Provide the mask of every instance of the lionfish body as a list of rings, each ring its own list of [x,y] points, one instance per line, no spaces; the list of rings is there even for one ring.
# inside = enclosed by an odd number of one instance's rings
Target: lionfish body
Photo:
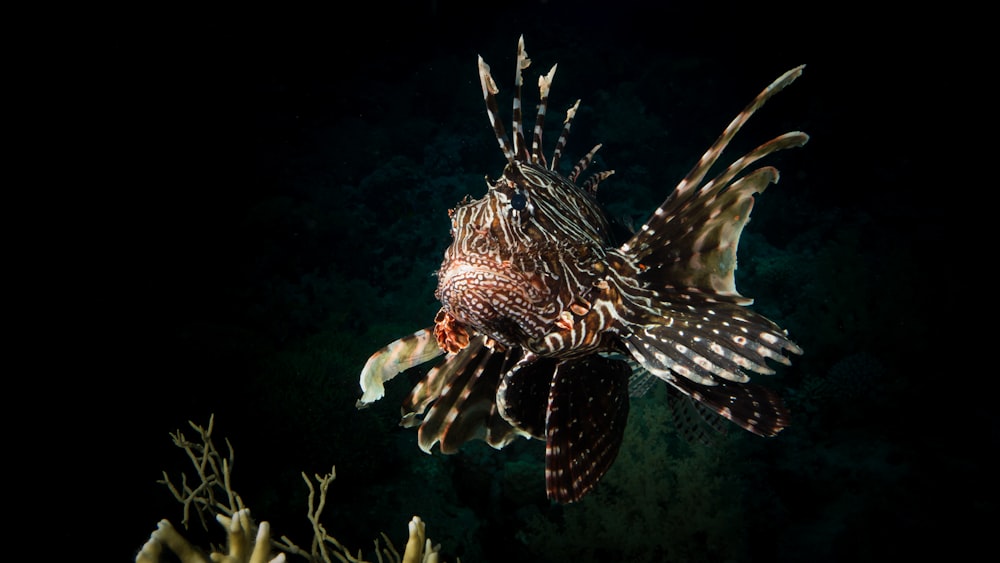
[[[557,168],[579,100],[571,107],[549,163],[540,150],[549,89],[556,67],[539,78],[540,102],[529,148],[521,117],[522,70],[530,64],[521,38],[518,48],[511,138],[498,117],[495,85],[488,66],[479,58],[479,72],[488,114],[508,165],[479,201],[466,199],[450,213],[452,240],[439,270],[436,296],[442,304],[434,325],[389,344],[370,358],[362,371],[360,408],[384,396],[383,383],[403,370],[445,355],[412,390],[403,407],[403,426],[419,426],[418,442],[427,453],[436,442],[443,453],[453,453],[467,440],[482,439],[498,450],[520,436],[546,441],[545,476],[548,497],[561,503],[579,500],[606,473],[619,451],[628,414],[630,377],[652,374],[668,383],[671,389],[757,435],[774,436],[787,424],[787,414],[776,394],[749,381],[749,373],[773,373],[766,360],[789,364],[784,352],[803,353],[776,324],[744,307],[752,302],[735,291],[736,247],[757,193],[779,178],[772,166],[746,171],[751,164],[774,151],[804,144],[808,138],[803,132],[785,133],[751,151],[708,180],[704,179],[728,143],[757,108],[800,75],[803,67],[794,68],[773,82],[738,115],[646,223],[623,244],[613,244],[608,222],[595,197],[598,184],[614,172],[600,172],[577,184],[600,145],[594,148],[564,177]]]

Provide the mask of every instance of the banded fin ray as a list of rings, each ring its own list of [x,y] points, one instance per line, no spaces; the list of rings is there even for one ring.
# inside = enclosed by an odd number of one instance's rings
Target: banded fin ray
[[[562,155],[562,151],[567,143],[571,129],[572,123],[579,108],[581,100],[578,99],[567,111],[562,130],[553,151],[553,155],[552,160],[549,164],[549,170],[557,171],[557,168]]]
[[[778,171],[772,167],[756,169],[737,179],[750,165],[776,151],[800,146],[808,142],[808,136],[800,132],[789,132],[768,141],[736,160],[715,178],[701,185],[705,177],[726,147],[750,116],[771,97],[797,78],[805,67],[801,66],[787,72],[762,91],[727,127],[714,144],[703,155],[695,166],[646,222],[620,249],[643,267],[643,279],[657,288],[689,288],[705,295],[707,299],[747,305],[753,300],[742,296],[735,289],[736,249],[753,205],[753,195],[762,192],[771,183],[779,181]]]
[[[770,374],[775,372],[767,363],[768,359],[787,365],[791,363],[783,352],[802,354],[802,349],[789,340],[783,331],[763,316],[737,306],[725,304],[697,307],[695,311],[667,310],[663,321],[628,328],[622,335],[625,344],[632,355],[644,368],[660,378],[669,380],[669,375],[676,374],[701,384],[711,385],[721,379],[745,384],[749,379],[747,372]]]
[[[437,442],[442,453],[449,454],[457,452],[460,446],[469,440],[480,439],[499,449],[521,434],[501,417],[496,408],[495,395],[500,376],[513,363],[510,351],[497,352],[487,344],[486,336],[478,335],[471,339],[467,347],[447,357],[430,371],[413,389],[403,404],[401,426],[407,427],[418,426],[418,446],[428,454]]]
[[[572,182],[576,182],[582,172],[587,170],[597,152],[602,148],[603,144],[597,144],[585,155],[581,158],[571,171],[568,177]],[[580,187],[586,192],[596,196],[597,188],[600,182],[614,174],[615,170],[606,170],[590,175]]]
[[[513,145],[514,158],[521,161],[527,161],[528,155],[524,137],[522,112],[521,93],[523,82],[522,71],[530,66],[531,61],[526,52],[524,46],[524,40],[523,35],[518,40],[517,61],[515,67],[515,90],[513,99],[512,120],[512,126],[514,146]]]
[[[684,378],[672,377],[670,382],[677,390],[748,431],[763,437],[770,437],[779,433],[789,422],[788,412],[777,395],[766,387],[750,383],[740,384],[722,381],[712,385],[702,385]]]
[[[548,105],[548,98],[553,78],[557,68],[557,64],[554,64],[546,75],[540,75],[538,80],[540,96],[533,135],[531,162],[546,167],[546,161],[543,149],[543,133],[544,123]]]
[[[509,163],[513,163],[515,159],[516,154],[507,137],[505,129],[502,122],[499,117],[499,111],[495,95],[500,91],[490,73],[490,67],[480,55],[478,59],[479,76],[485,102],[487,106],[487,113],[501,150]]]

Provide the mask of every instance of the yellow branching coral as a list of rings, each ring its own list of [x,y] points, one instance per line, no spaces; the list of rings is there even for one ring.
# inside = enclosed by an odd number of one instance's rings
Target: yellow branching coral
[[[158,527],[136,557],[136,563],[159,563],[162,559],[163,547],[167,548],[179,558],[182,563],[207,563],[211,561],[217,563],[282,563],[286,561],[284,552],[270,558],[270,538],[269,525],[266,521],[256,525],[250,516],[249,509],[240,509],[231,518],[220,514],[216,517],[218,522],[226,528],[229,534],[228,554],[214,551],[206,558],[203,551],[193,546],[165,519],[159,522]]]
[[[160,563],[164,560],[164,550],[171,552],[183,563],[284,563],[287,555],[299,556],[310,562],[373,563],[364,559],[360,550],[354,555],[325,529],[319,520],[326,503],[329,485],[335,478],[335,468],[325,475],[314,475],[315,484],[306,474],[302,474],[309,491],[307,516],[313,528],[313,539],[308,552],[284,535],[279,542],[272,539],[269,522],[256,523],[240,497],[231,487],[231,473],[234,460],[233,448],[227,439],[228,456],[224,457],[215,447],[210,437],[215,423],[212,415],[207,428],[188,422],[200,435],[200,441],[188,441],[180,431],[171,434],[174,444],[185,451],[195,469],[196,477],[190,480],[183,473],[179,485],[172,482],[166,473],[161,481],[184,507],[182,524],[186,529],[192,516],[192,507],[206,531],[210,513],[228,532],[227,548],[215,547],[206,551],[191,545],[167,519],[162,520],[136,556],[136,563]],[[374,539],[376,563],[439,563],[439,547],[426,538],[424,522],[415,515],[409,523],[409,537],[402,557],[385,534],[380,534],[384,545],[378,539]],[[272,548],[280,553],[271,557]]]

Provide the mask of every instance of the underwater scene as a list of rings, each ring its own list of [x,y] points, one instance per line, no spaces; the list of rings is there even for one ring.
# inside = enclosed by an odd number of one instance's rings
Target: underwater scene
[[[177,33],[123,38],[149,52],[132,81],[122,161],[137,177],[119,233],[139,246],[116,266],[129,274],[111,287],[119,355],[108,369],[127,374],[118,390],[138,412],[103,458],[124,468],[106,508],[127,515],[114,532],[114,560],[203,561],[214,551],[247,561],[393,561],[490,562],[885,561],[947,545],[956,559],[982,539],[996,508],[995,477],[981,458],[997,446],[997,421],[954,360],[970,339],[953,325],[961,275],[948,242],[949,197],[928,187],[928,78],[937,72],[917,48],[881,37],[877,24],[834,15],[857,28],[818,37],[815,23],[775,5],[748,16],[733,8],[632,2],[572,3],[553,0],[470,6],[454,1],[364,5],[349,19],[289,14],[251,28],[180,25]],[[846,36],[854,42],[851,54],[827,47]],[[537,123],[541,76],[546,120]]]

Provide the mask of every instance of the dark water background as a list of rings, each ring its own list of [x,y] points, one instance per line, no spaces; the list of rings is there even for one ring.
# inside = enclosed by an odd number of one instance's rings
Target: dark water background
[[[897,559],[941,547],[957,557],[980,541],[996,505],[996,487],[982,458],[996,449],[997,423],[956,358],[972,342],[956,317],[960,266],[948,242],[951,199],[930,177],[942,164],[931,129],[939,123],[941,64],[921,32],[841,6],[824,12],[784,6],[550,2],[464,7],[451,2],[355,6],[357,13],[233,14],[233,18],[174,13],[143,17],[87,35],[62,86],[78,95],[81,126],[71,128],[91,179],[59,207],[82,225],[61,236],[74,261],[63,272],[80,291],[57,340],[82,349],[64,358],[55,346],[42,359],[68,360],[73,383],[61,388],[59,444],[74,446],[61,468],[84,469],[87,485],[58,493],[113,515],[93,526],[110,541],[115,560],[130,560],[162,517],[178,523],[182,509],[157,480],[189,469],[167,433],[215,415],[217,446],[227,437],[235,450],[234,486],[256,516],[301,545],[310,541],[302,473],[337,471],[325,517],[326,528],[348,546],[367,552],[381,530],[402,546],[409,517],[419,513],[448,560],[857,561]],[[544,499],[541,444],[520,442],[499,453],[477,443],[450,457],[420,453],[414,431],[396,427],[397,407],[409,387],[404,373],[375,407],[357,412],[358,373],[369,354],[394,339],[431,324],[436,308],[433,273],[448,242],[447,210],[466,194],[478,197],[504,164],[482,106],[475,55],[484,55],[503,94],[510,94],[517,37],[523,33],[533,61],[525,85],[558,61],[548,120],[556,128],[567,106],[582,97],[566,162],[602,141],[598,167],[618,171],[600,190],[612,215],[641,223],[735,115],[765,85],[791,67],[807,63],[805,75],[756,114],[727,154],[734,155],[784,131],[802,129],[813,137],[807,146],[772,157],[783,178],[759,197],[741,246],[737,284],[761,312],[788,329],[807,354],[765,381],[787,397],[794,424],[772,441],[731,432],[711,449],[678,441],[659,391],[635,401],[622,455],[595,493],[579,504],[557,508]],[[221,529],[190,536],[221,543]]]

